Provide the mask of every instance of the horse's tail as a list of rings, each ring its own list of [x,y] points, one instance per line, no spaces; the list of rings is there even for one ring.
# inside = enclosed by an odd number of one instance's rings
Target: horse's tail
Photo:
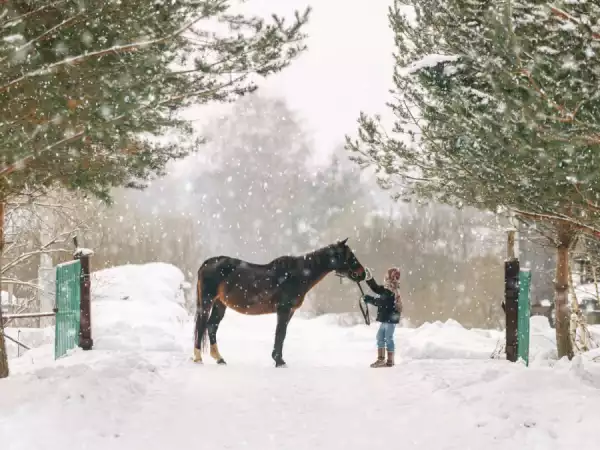
[[[198,271],[197,292],[196,317],[195,330],[195,348],[202,352],[206,352],[209,346],[208,327],[203,321],[208,319],[208,315],[214,299],[217,295],[220,282],[234,271],[239,262],[231,258],[224,256],[217,256],[205,260]],[[202,330],[203,324],[205,328]]]
[[[205,325],[201,337],[202,318],[204,314],[203,307],[204,302],[202,297],[203,291],[202,286],[203,282],[202,275],[202,270],[199,270],[198,276],[197,287],[197,301],[196,305],[195,326],[195,335],[194,340],[195,344],[195,348],[201,350],[201,352],[206,353],[208,349],[208,326]]]

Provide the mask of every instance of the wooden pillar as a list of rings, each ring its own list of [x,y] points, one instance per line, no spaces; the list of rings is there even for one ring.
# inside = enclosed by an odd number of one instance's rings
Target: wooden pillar
[[[502,305],[505,315],[505,319],[506,333],[505,337],[506,359],[515,363],[518,357],[518,311],[519,279],[520,265],[518,257],[518,237],[514,217],[512,214],[510,218],[512,226],[507,229],[507,257],[505,261],[505,297]]]
[[[512,362],[517,362],[518,340],[518,307],[519,285],[519,278],[520,266],[519,261],[517,258],[505,261],[505,297],[504,308],[506,320],[506,359]]]
[[[80,322],[79,347],[85,350],[90,350],[93,346],[91,318],[91,297],[90,260],[93,253],[91,251],[77,248],[74,257],[80,260],[81,266],[80,303]]]
[[[516,252],[515,249],[516,233],[516,229],[510,229],[506,232],[508,233],[507,240],[507,259],[510,260],[517,258]]]

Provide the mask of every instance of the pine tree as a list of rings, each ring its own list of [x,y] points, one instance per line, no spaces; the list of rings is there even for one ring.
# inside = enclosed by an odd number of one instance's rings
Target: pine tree
[[[600,65],[597,61],[600,7],[592,2],[583,3],[526,1],[518,2],[416,0],[409,2],[416,12],[414,24],[402,12],[407,10],[397,1],[388,16],[396,38],[395,100],[391,105],[396,118],[394,130],[398,136],[388,137],[382,129],[380,121],[361,115],[359,140],[347,140],[348,148],[359,153],[354,159],[360,164],[373,164],[389,178],[386,187],[392,185],[396,176],[411,185],[405,194],[415,194],[458,206],[469,205],[494,211],[509,209],[522,217],[551,227],[557,252],[556,286],[557,338],[559,356],[571,356],[567,299],[569,249],[580,232],[597,232],[600,217],[595,206],[600,194],[600,157],[597,127],[600,117]]]
[[[168,160],[185,156],[196,147],[148,139],[164,135],[168,130],[189,131],[189,126],[172,113],[177,109],[192,105],[226,101],[256,89],[251,76],[267,76],[283,68],[304,49],[302,27],[308,16],[308,11],[289,26],[277,17],[271,25],[258,18],[233,14],[229,0],[188,1],[131,0],[126,2],[55,1],[47,0],[33,2],[23,0],[4,2],[0,11],[0,155],[1,196],[17,192],[23,184],[48,186],[58,182],[70,189],[80,189],[108,199],[111,186],[138,187],[151,176],[161,175]]]

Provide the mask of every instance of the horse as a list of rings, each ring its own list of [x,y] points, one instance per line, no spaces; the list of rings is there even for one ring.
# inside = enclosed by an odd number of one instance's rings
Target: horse
[[[219,364],[227,364],[218,349],[216,336],[220,324],[228,307],[245,315],[277,314],[277,322],[273,350],[271,355],[276,367],[286,366],[283,356],[283,347],[288,325],[295,311],[302,306],[306,294],[328,274],[332,272],[358,283],[366,278],[365,269],[348,246],[347,239],[340,241],[301,256],[281,256],[266,264],[257,264],[227,256],[212,257],[204,261],[198,272],[193,362],[202,364],[202,354],[207,348],[207,336],[210,343],[210,356]]]

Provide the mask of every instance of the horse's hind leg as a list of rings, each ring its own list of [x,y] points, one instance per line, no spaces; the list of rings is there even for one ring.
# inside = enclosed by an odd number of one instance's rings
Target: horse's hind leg
[[[211,283],[203,274],[200,270],[197,285],[197,308],[195,320],[194,358],[193,358],[194,362],[202,363],[202,352],[205,348],[208,329],[208,321],[212,306],[217,292],[216,287],[216,283]]]
[[[227,308],[218,298],[213,305],[210,317],[209,317],[207,326],[208,330],[208,335],[210,343],[210,354],[212,358],[216,360],[217,364],[227,364],[219,352],[216,336],[220,323],[224,316]]]

